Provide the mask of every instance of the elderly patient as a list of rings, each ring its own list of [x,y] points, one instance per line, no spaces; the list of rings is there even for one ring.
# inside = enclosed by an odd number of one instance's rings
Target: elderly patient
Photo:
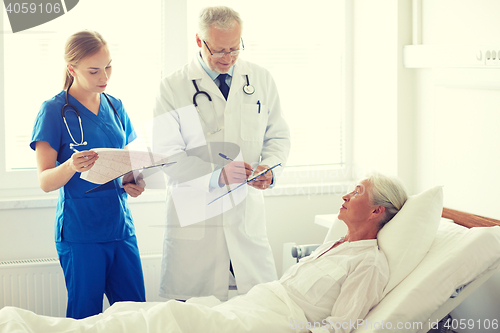
[[[348,227],[348,233],[339,240],[325,243],[309,256],[290,268],[280,280],[255,286],[246,294],[211,307],[195,303],[171,301],[159,303],[138,303],[128,302],[116,303],[102,314],[80,320],[40,316],[25,310],[7,307],[0,310],[0,332],[220,332],[348,332],[355,328],[355,323],[366,316],[369,310],[379,302],[389,277],[389,269],[385,254],[378,249],[377,232],[401,209],[407,198],[406,191],[399,180],[377,174],[373,174],[359,182],[353,191],[345,195],[338,216]]]

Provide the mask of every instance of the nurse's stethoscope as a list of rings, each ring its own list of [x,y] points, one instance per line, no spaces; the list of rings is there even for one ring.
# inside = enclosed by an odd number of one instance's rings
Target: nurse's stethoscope
[[[197,101],[196,103],[196,98],[200,95],[205,95],[208,99],[212,107],[213,114],[215,118],[216,124],[216,128],[214,131],[210,131],[206,134],[210,135],[214,134],[222,130],[224,127],[219,126],[218,120],[217,118],[217,114],[213,105],[213,102],[211,96],[205,91],[200,91],[197,85],[195,80],[191,80],[196,90],[195,94],[193,96],[193,103],[198,113],[202,119],[204,123],[208,126],[208,124],[200,111],[199,110]],[[249,79],[247,74],[246,77],[247,84],[243,87],[243,91],[248,95],[250,95],[254,94],[255,90],[254,86],[249,83]]]
[[[84,141],[83,129],[80,114],[76,107],[69,103],[68,97],[69,93],[68,93],[72,83],[71,83],[67,89],[65,93],[65,100],[66,104],[62,107],[61,114],[67,129],[68,133],[71,138],[71,140],[74,142],[69,144],[70,148],[74,150],[74,146],[88,145],[86,141]],[[75,113],[78,118],[81,134],[81,138],[80,143],[77,143],[72,134],[67,123],[65,115],[68,110],[65,109],[68,108]],[[114,112],[122,124],[123,128],[123,124],[114,106],[109,98],[107,94],[103,93]]]

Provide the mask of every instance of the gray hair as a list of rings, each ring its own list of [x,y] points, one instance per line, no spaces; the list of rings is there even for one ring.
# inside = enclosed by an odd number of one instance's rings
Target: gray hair
[[[371,183],[371,191],[368,193],[373,205],[385,207],[385,213],[379,225],[379,230],[396,215],[403,206],[407,199],[408,195],[404,185],[398,178],[390,177],[377,173],[372,173],[365,178]]]
[[[209,7],[205,8],[200,12],[199,19],[198,34],[201,40],[206,40],[208,37],[209,29],[213,26],[218,29],[224,30],[226,31],[231,30],[235,27],[235,23],[238,23],[242,30],[243,26],[243,23],[238,13],[232,9],[228,7],[224,6],[216,6],[214,7]]]

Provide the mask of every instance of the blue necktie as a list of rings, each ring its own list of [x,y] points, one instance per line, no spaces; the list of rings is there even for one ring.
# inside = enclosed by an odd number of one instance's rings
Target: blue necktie
[[[219,88],[225,99],[227,100],[229,92],[229,88],[230,89],[226,82],[226,77],[229,75],[227,74],[221,74],[218,76],[219,82]]]

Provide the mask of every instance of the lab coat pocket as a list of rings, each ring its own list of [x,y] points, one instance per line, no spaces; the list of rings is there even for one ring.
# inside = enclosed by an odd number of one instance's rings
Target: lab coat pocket
[[[175,239],[194,240],[199,240],[203,238],[205,234],[206,202],[206,197],[204,192],[190,187],[172,187],[170,190],[169,205],[167,209],[167,228],[168,236]]]
[[[267,106],[263,104],[243,104],[241,110],[241,138],[245,141],[254,141],[263,142],[268,120],[268,115]]]
[[[298,271],[296,276],[291,286],[297,290],[300,294],[312,304],[316,304],[336,283],[342,280],[347,274],[343,268],[328,259],[320,259],[303,265]]]
[[[245,230],[246,234],[250,237],[257,237],[266,236],[267,232],[266,223],[264,201],[261,191],[249,186],[248,187],[248,191],[246,199],[245,214],[244,213],[245,225]]]
[[[203,223],[192,226],[186,227],[167,227],[167,237],[170,238],[180,240],[200,240],[204,237],[205,233],[205,227],[204,223]]]

